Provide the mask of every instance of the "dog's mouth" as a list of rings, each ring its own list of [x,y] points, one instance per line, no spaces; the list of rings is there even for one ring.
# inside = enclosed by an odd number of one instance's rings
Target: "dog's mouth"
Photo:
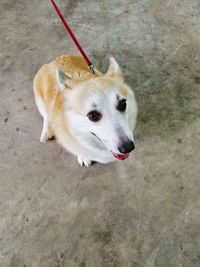
[[[119,154],[112,152],[116,159],[117,158],[119,160],[124,160],[128,158],[129,156],[128,152],[127,154]]]
[[[129,154],[128,153],[124,154],[121,154],[115,153],[112,151],[111,151],[115,158],[119,160],[124,160],[128,158],[129,156]],[[93,134],[100,142],[101,140],[101,143],[105,146],[101,139],[95,134],[92,132],[90,133]]]

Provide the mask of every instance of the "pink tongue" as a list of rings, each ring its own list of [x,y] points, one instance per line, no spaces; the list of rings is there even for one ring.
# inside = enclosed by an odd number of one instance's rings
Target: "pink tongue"
[[[114,153],[114,156],[119,160],[124,160],[128,158],[129,156],[129,154],[118,154]]]

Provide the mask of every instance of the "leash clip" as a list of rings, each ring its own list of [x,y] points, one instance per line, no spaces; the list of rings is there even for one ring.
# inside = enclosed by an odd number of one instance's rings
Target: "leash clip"
[[[87,66],[89,67],[89,68],[92,73],[95,74],[94,68],[93,64],[91,64]]]

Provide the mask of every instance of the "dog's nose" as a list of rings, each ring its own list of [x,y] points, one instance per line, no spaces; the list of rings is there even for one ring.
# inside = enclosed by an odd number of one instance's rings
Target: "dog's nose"
[[[119,152],[124,154],[129,153],[133,150],[134,150],[135,146],[133,142],[134,141],[129,141],[125,143],[121,146],[117,148],[119,149],[117,150],[121,151]]]

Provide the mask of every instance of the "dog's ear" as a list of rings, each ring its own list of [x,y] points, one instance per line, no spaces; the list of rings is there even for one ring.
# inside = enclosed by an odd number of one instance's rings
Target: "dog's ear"
[[[60,69],[57,69],[56,72],[56,78],[59,88],[61,92],[65,90],[66,88],[70,88],[69,83],[68,85],[68,81],[72,80],[71,79],[71,77],[69,76]]]
[[[123,74],[120,68],[118,63],[117,62],[114,57],[110,57],[110,64],[106,74],[107,75],[111,77],[115,77],[119,78],[123,80]]]

